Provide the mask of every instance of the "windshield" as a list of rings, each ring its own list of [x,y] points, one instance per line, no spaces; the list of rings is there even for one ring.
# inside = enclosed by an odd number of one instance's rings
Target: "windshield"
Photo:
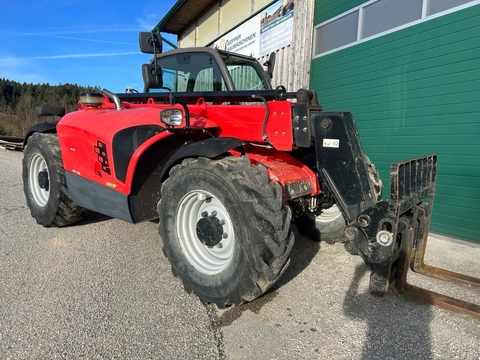
[[[175,92],[215,91],[226,90],[226,85],[216,62],[210,54],[206,53],[183,53],[162,57],[157,59],[157,64],[162,70],[163,86],[168,88]]]
[[[222,65],[219,66],[215,58],[212,54],[204,52],[186,53],[174,54],[157,58],[157,63],[162,71],[163,86],[168,88],[175,92],[227,91],[228,87],[221,70]],[[247,57],[237,56],[231,53],[218,51],[233,82],[234,90],[260,90],[271,89],[270,84],[262,68],[258,62]],[[165,89],[150,89],[151,92],[166,91]]]

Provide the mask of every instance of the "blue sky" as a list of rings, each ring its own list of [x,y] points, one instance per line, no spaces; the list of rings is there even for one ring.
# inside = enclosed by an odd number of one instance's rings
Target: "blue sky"
[[[1,6],[0,15],[0,78],[29,83],[48,83],[52,85],[71,83],[85,86],[90,85],[108,89],[114,92],[122,92],[128,87],[143,90],[141,64],[147,63],[152,55],[140,53],[138,46],[138,32],[151,30],[170,9],[177,0],[137,1],[119,1],[101,0],[97,1],[63,0],[13,0]],[[166,35],[169,41],[176,43],[176,35]],[[171,48],[164,43],[164,50]]]

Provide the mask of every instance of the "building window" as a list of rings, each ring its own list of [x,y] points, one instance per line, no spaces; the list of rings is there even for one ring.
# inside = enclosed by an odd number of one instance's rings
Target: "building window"
[[[471,2],[471,0],[429,0],[428,6],[427,15],[431,15],[434,14],[450,9],[450,8],[458,6]]]
[[[315,53],[322,53],[339,47],[357,41],[357,28],[359,12],[355,11],[344,16],[319,28],[317,33],[314,48]]]
[[[371,36],[411,22],[421,19],[423,0],[404,0],[400,1],[396,0],[380,0],[363,7],[363,15],[360,38],[366,38]]]
[[[313,54],[314,58],[328,54],[362,42],[367,41],[410,26],[472,6],[479,5],[480,0],[371,0],[316,26],[314,30],[314,39]]]

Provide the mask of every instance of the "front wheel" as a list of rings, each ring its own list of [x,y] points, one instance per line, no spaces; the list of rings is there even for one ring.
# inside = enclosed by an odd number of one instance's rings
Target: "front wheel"
[[[228,157],[220,160],[212,160],[204,158],[185,160],[170,171],[170,178],[162,185],[162,197],[158,205],[159,221],[158,229],[164,244],[163,252],[171,263],[173,273],[181,279],[187,292],[195,292],[204,303],[215,303],[219,308],[252,300],[264,293],[273,285],[288,266],[290,251],[293,245],[293,235],[290,231],[291,210],[282,201],[282,192],[279,184],[271,182],[263,166],[253,166],[247,158]]]
[[[32,215],[38,223],[46,227],[54,226],[59,227],[69,225],[79,220],[82,216],[84,212],[83,208],[76,205],[70,197],[66,184],[59,143],[56,134],[49,134],[35,133],[29,139],[24,153],[22,174],[26,201]]]

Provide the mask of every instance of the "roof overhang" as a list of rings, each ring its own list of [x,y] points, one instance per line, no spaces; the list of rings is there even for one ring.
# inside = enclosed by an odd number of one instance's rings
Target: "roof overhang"
[[[218,0],[177,0],[177,1],[164,17],[160,21],[152,31],[171,33],[177,35],[181,33],[201,14],[213,3]]]

